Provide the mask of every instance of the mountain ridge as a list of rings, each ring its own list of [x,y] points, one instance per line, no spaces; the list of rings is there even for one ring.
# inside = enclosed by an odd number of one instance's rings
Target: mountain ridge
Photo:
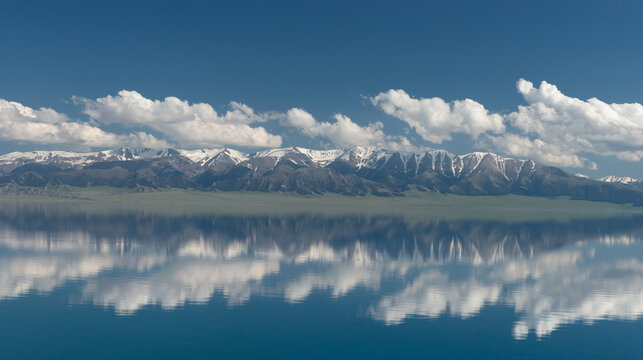
[[[634,188],[641,189],[643,190],[643,179],[632,178],[630,177],[607,176],[606,176],[599,179],[597,180],[610,183],[618,183],[634,187]]]
[[[173,149],[124,148],[84,153],[56,151],[15,152],[0,156],[0,184],[15,184],[25,186],[44,186],[48,184],[61,184],[81,187],[103,185],[120,187],[185,188],[215,191],[235,190],[296,192],[302,194],[321,194],[327,192],[355,195],[373,194],[383,196],[401,195],[409,189],[466,195],[493,195],[512,194],[542,196],[568,196],[579,199],[643,205],[643,191],[616,180],[594,180],[570,174],[558,168],[541,164],[531,160],[508,158],[489,152],[477,152],[461,155],[455,155],[443,150],[431,150],[416,152],[392,151],[373,146],[356,146],[348,149],[315,150],[298,147],[265,150],[249,154],[227,148],[189,150]]]

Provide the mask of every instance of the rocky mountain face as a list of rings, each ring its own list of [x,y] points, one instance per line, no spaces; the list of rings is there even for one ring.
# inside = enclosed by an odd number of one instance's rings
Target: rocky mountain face
[[[560,169],[531,161],[502,157],[496,154],[479,152],[456,156],[445,151],[403,152],[388,151],[375,147],[358,146],[345,150],[314,150],[299,148],[274,149],[247,155],[231,149],[183,150],[168,149],[162,150],[124,148],[90,153],[50,152],[42,151],[22,153],[11,153],[0,157],[0,184],[11,184],[36,187],[49,185],[139,187],[164,188],[170,187],[228,191],[236,190],[296,192],[302,194],[319,194],[329,192],[351,195],[373,194],[383,196],[400,195],[410,189],[467,195],[489,195],[512,194],[543,196],[570,196],[577,199],[643,204],[643,191],[618,182],[598,181],[570,174]]]

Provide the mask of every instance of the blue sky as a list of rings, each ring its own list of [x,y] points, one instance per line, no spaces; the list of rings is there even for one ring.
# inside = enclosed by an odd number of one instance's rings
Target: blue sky
[[[5,100],[5,113],[0,113],[0,153],[17,150],[103,148],[118,144],[193,147],[226,146],[250,150],[268,146],[306,146],[318,148],[370,144],[403,149],[443,148],[452,152],[493,151],[509,156],[527,157],[593,176],[613,174],[643,177],[643,114],[639,110],[643,95],[643,22],[643,3],[636,1],[490,1],[398,2],[358,1],[306,1],[162,2],[7,1],[0,15],[0,99]],[[521,78],[527,80],[520,93],[516,85]],[[195,105],[208,104],[216,113]],[[200,122],[187,125],[196,115]],[[36,111],[25,116],[25,107]],[[164,101],[171,96],[179,102]]]

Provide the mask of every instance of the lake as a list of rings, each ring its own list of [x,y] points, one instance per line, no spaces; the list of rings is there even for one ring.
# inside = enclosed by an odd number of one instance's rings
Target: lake
[[[643,354],[643,216],[640,212],[590,218],[505,220],[353,213],[338,216],[307,213],[242,215],[161,213],[141,210],[84,211],[65,206],[16,202],[0,207],[0,359],[64,359],[321,358],[542,359],[634,359]]]

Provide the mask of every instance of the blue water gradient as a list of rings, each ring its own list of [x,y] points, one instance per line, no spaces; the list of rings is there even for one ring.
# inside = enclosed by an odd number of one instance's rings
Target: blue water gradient
[[[0,358],[94,359],[285,358],[445,358],[494,359],[498,358],[635,359],[643,350],[640,338],[643,328],[643,220],[639,217],[581,220],[564,222],[440,221],[411,222],[399,217],[360,217],[324,218],[308,215],[288,217],[162,217],[142,214],[88,215],[57,213],[37,208],[17,211],[0,211]]]

